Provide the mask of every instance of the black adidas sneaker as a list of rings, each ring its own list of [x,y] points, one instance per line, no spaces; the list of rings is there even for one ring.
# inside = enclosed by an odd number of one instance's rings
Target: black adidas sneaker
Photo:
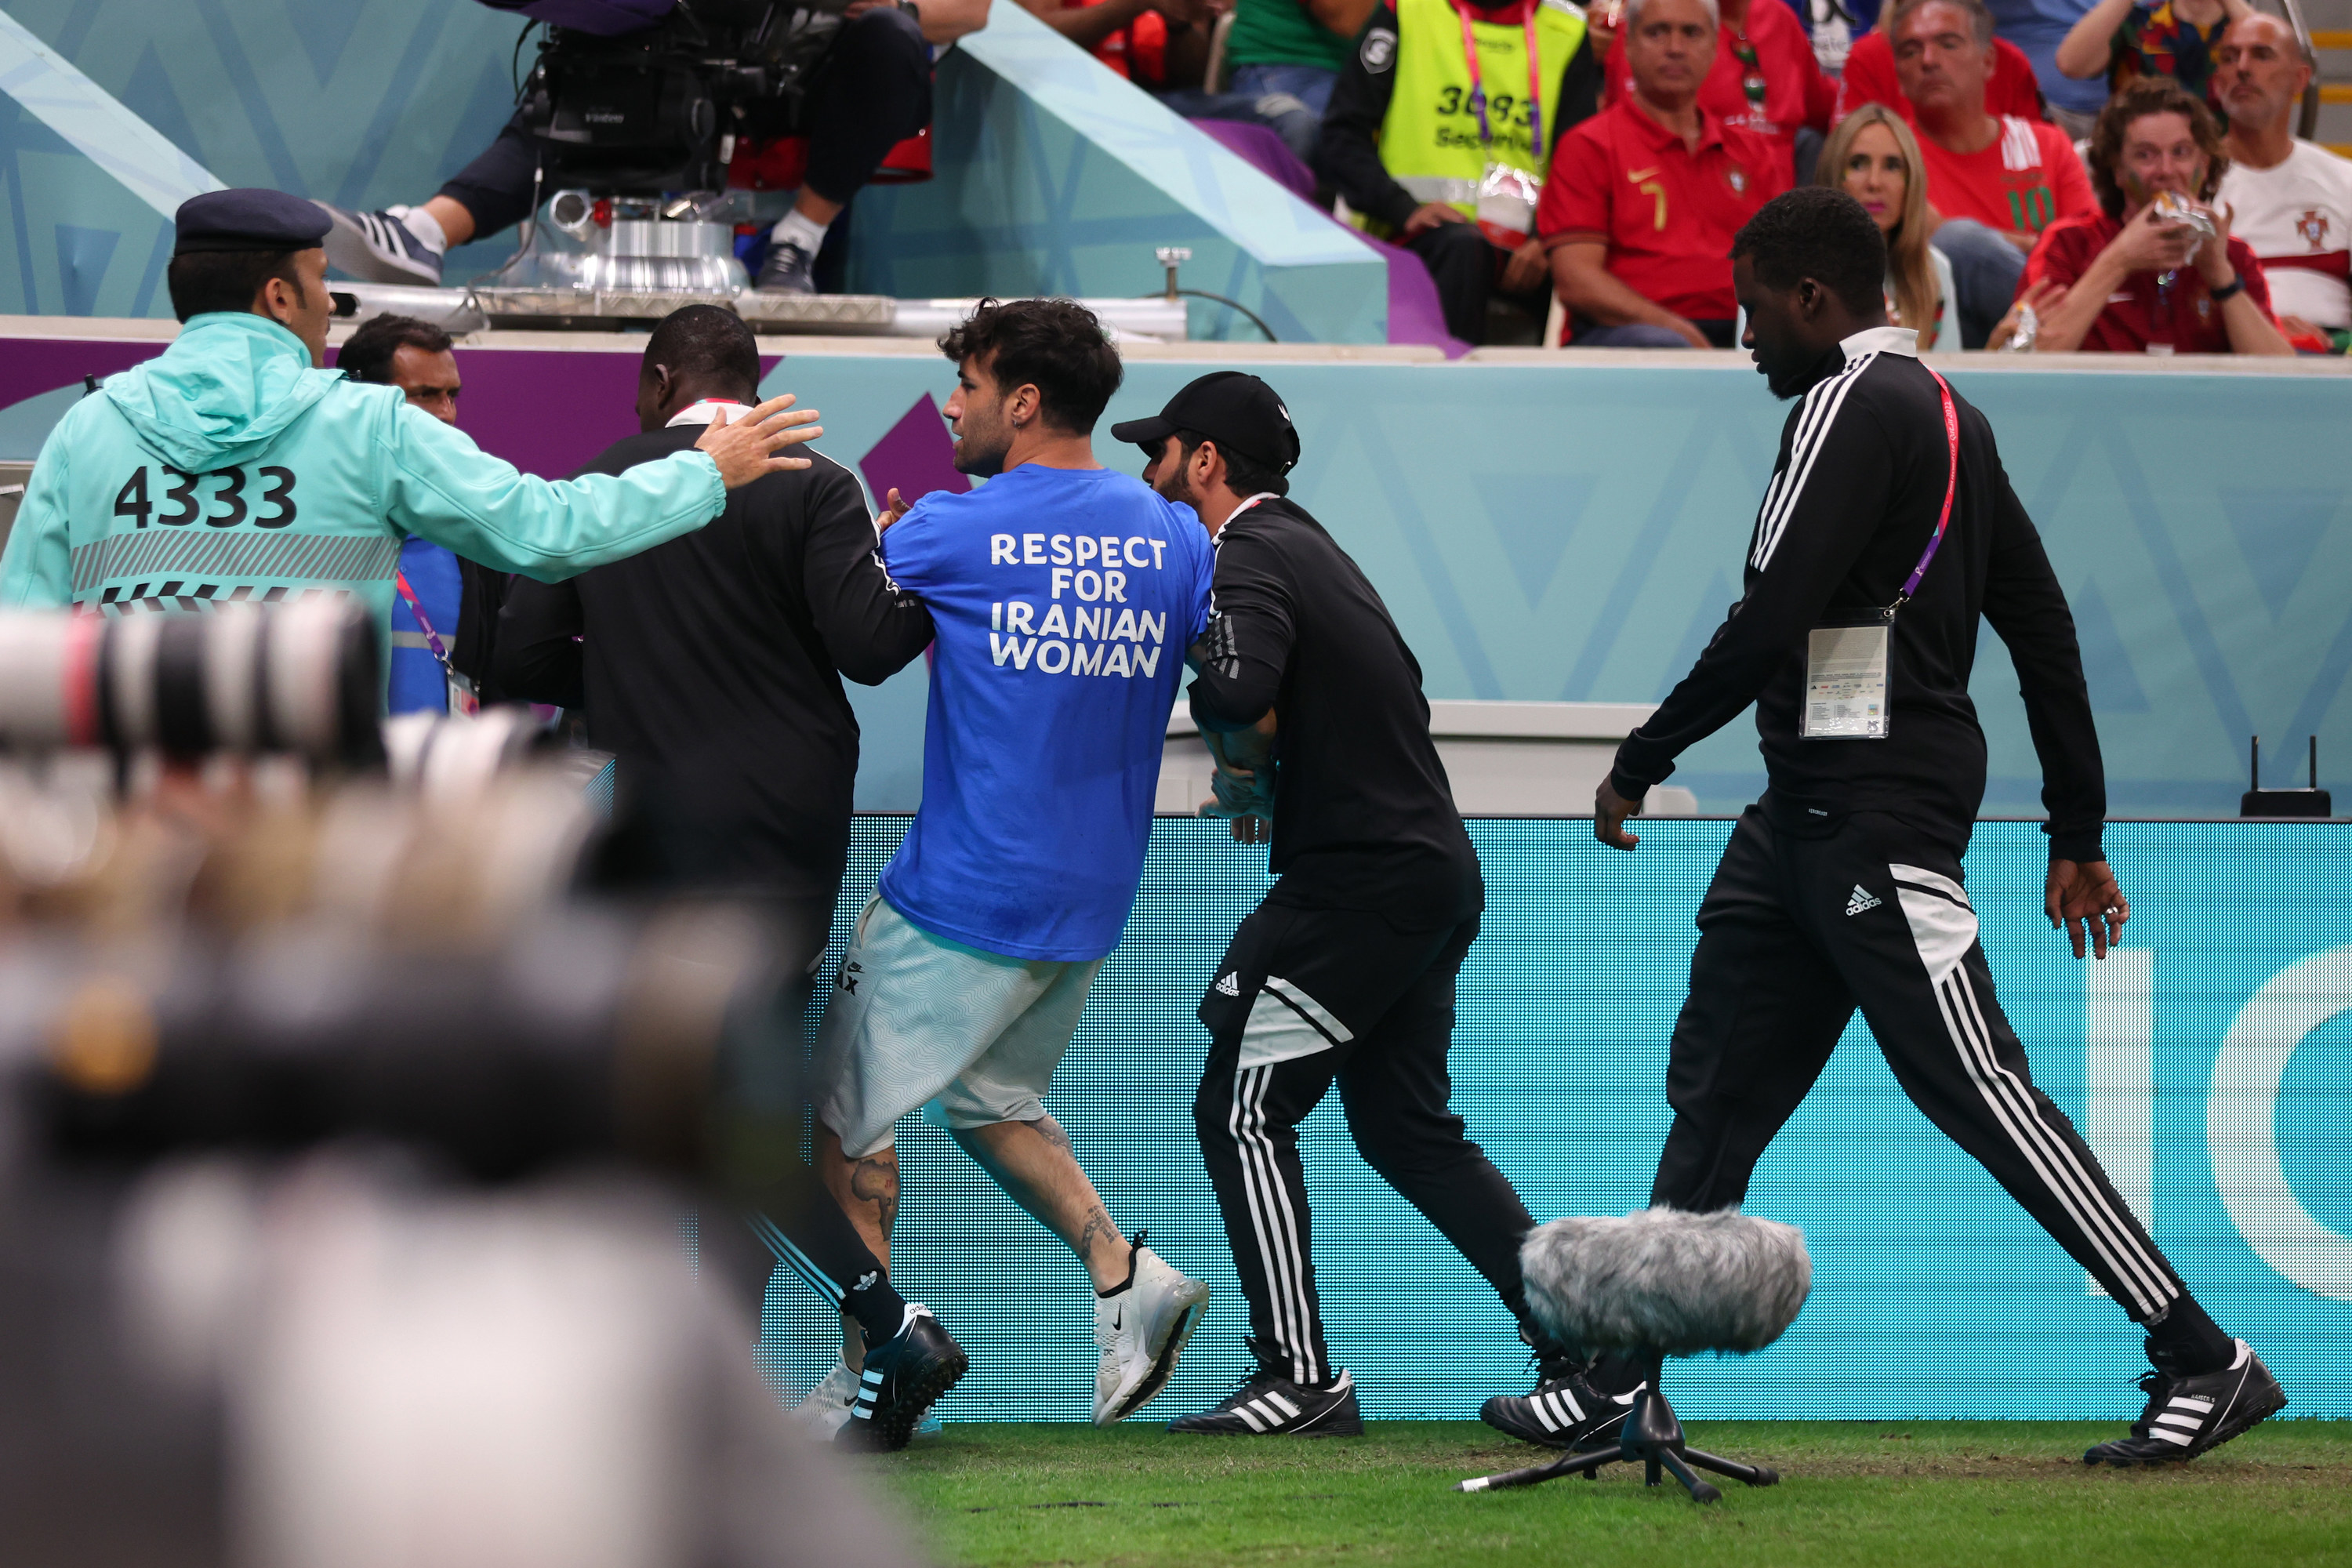
[[[835,1436],[837,1444],[893,1451],[905,1447],[926,1410],[955,1385],[970,1367],[968,1358],[924,1305],[908,1302],[898,1333],[883,1344],[867,1350],[849,1417]]]
[[[1613,1396],[1597,1392],[1579,1371],[1547,1375],[1540,1373],[1536,1386],[1527,1396],[1497,1395],[1484,1402],[1479,1417],[1491,1426],[1523,1441],[1564,1449],[1599,1443],[1613,1443],[1633,1405],[1634,1392]]]
[[[2187,1461],[2237,1436],[2288,1405],[2282,1387],[2243,1340],[2236,1341],[2236,1358],[2227,1369],[2196,1375],[2179,1375],[2165,1369],[2163,1352],[2151,1344],[2150,1359],[2158,1364],[2138,1381],[2149,1397],[2142,1415],[2126,1437],[2090,1448],[2084,1462],[2126,1468]]]
[[[1350,1374],[1343,1370],[1333,1384],[1322,1387],[1301,1385],[1278,1373],[1260,1370],[1214,1409],[1171,1421],[1168,1431],[1180,1434],[1307,1436],[1362,1436],[1364,1428]]]

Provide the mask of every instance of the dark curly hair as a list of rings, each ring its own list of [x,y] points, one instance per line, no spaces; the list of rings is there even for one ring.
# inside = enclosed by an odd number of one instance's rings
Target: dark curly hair
[[[442,328],[411,317],[383,313],[363,322],[341,346],[335,363],[352,381],[382,384],[393,384],[393,363],[400,347],[415,347],[429,354],[448,352],[454,344],[451,335]]]
[[[2091,178],[2104,211],[2112,218],[2122,219],[2126,202],[2117,176],[2126,132],[2134,121],[2152,115],[2176,113],[2188,119],[2193,138],[2210,161],[2206,178],[2196,197],[2202,202],[2210,202],[2230,165],[2221,127],[2207,106],[2169,77],[2137,77],[2119,89],[2099,114],[2088,152]]]
[[[1094,313],[1068,299],[1033,299],[1001,301],[984,298],[970,318],[937,340],[944,356],[960,364],[968,357],[982,362],[998,385],[1008,392],[1026,384],[1037,386],[1045,421],[1054,428],[1076,435],[1089,435],[1124,377],[1119,357]]]
[[[1812,184],[1790,190],[1768,202],[1735,234],[1732,258],[1749,258],[1757,279],[1771,289],[1786,291],[1809,276],[1833,293],[1850,310],[1866,317],[1883,310],[1887,252],[1884,236],[1861,204],[1842,189]]]

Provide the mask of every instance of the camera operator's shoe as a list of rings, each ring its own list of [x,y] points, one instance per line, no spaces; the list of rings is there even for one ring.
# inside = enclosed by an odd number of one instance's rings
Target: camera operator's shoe
[[[881,1345],[868,1348],[856,1399],[835,1440],[841,1445],[896,1450],[905,1447],[926,1410],[953,1387],[969,1368],[969,1359],[923,1304],[908,1303],[898,1333]]]
[[[2281,1386],[2244,1341],[2235,1341],[2236,1357],[2226,1370],[2185,1376],[2164,1366],[2168,1357],[2151,1342],[2148,1353],[2155,1365],[2138,1380],[2149,1397],[2142,1415],[2126,1437],[2094,1447],[2084,1454],[2084,1463],[2128,1467],[2184,1462],[2237,1436],[2289,1403]]]
[[[1479,1417],[1488,1425],[1522,1441],[1564,1449],[1601,1442],[1612,1445],[1633,1404],[1634,1392],[1612,1396],[1596,1391],[1579,1370],[1538,1371],[1538,1382],[1528,1396],[1497,1395],[1484,1402]]]
[[[442,281],[443,254],[413,231],[404,221],[410,209],[401,205],[375,212],[352,213],[322,202],[317,203],[329,216],[332,225],[323,242],[330,263],[352,277],[364,281],[437,287]]]
[[[771,245],[754,285],[758,292],[806,296],[817,293],[813,274],[814,253],[790,240],[778,240]]]
[[[1343,1370],[1330,1385],[1304,1386],[1278,1373],[1260,1369],[1238,1389],[1213,1410],[1171,1421],[1170,1433],[1207,1435],[1332,1436],[1363,1435],[1363,1425],[1350,1374]]]
[[[849,1370],[844,1362],[837,1362],[825,1377],[789,1411],[791,1417],[818,1440],[833,1440],[848,1419],[860,1388],[859,1374]]]
[[[1115,1294],[1096,1299],[1096,1340],[1101,1351],[1093,1417],[1096,1426],[1108,1426],[1128,1417],[1156,1395],[1166,1384],[1187,1342],[1204,1316],[1210,1291],[1207,1283],[1183,1276],[1142,1245],[1143,1233],[1139,1233],[1131,1246],[1129,1283]]]

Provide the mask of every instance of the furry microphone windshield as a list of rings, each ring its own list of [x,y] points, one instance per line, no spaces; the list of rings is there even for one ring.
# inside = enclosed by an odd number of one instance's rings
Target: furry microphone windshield
[[[1520,1252],[1528,1301],[1537,1318],[1559,1339],[1589,1353],[1614,1350],[1685,1357],[1705,1352],[1748,1354],[1772,1343],[1794,1320],[1810,1292],[1811,1267],[1802,1234],[1797,1227],[1725,1210],[1705,1215],[1653,1207],[1621,1217],[1570,1217],[1545,1224],[1530,1233]]]

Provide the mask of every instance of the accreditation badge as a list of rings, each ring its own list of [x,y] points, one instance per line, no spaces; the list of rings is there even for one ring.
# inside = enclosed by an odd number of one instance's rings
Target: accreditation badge
[[[1888,735],[1891,718],[1889,686],[1892,614],[1874,610],[1853,624],[1819,626],[1809,633],[1805,689],[1799,731],[1801,739],[1884,740]]]
[[[1507,164],[1489,163],[1480,182],[1475,210],[1477,225],[1493,246],[1514,251],[1526,242],[1532,231],[1541,183],[1527,171]]]

